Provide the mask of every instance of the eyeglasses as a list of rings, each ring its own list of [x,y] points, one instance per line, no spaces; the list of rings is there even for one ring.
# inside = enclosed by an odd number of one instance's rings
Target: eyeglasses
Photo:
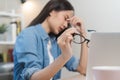
[[[87,42],[87,46],[90,41],[89,39],[85,38],[82,34],[76,33],[74,33],[73,35],[74,39],[73,37],[73,42],[77,44],[81,44],[85,42]],[[81,39],[82,38],[84,39]]]
[[[89,44],[90,40],[86,38],[81,34],[77,33],[74,33],[73,36],[74,37],[73,42],[77,44],[81,44],[85,42],[87,42],[87,47],[88,46],[88,42]],[[68,23],[68,28],[72,27],[70,23]],[[81,39],[82,38],[84,39]]]
[[[88,42],[89,44],[90,40],[86,38],[81,34],[77,33],[74,33],[73,36],[74,37],[73,42],[77,44],[81,44],[85,42],[87,42],[87,47],[88,46]],[[56,36],[57,38],[67,29],[71,27],[72,27],[70,23],[68,23],[68,27],[66,28],[62,31]],[[82,39],[81,40],[81,38],[82,38]]]

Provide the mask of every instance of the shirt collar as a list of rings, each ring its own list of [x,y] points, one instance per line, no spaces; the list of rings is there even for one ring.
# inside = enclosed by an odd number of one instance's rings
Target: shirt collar
[[[40,32],[41,37],[43,40],[47,40],[51,39],[53,41],[57,40],[55,39],[57,38],[53,35],[51,35],[49,36],[48,34],[42,26],[43,25],[40,24],[36,25],[36,29],[38,32],[39,34]]]

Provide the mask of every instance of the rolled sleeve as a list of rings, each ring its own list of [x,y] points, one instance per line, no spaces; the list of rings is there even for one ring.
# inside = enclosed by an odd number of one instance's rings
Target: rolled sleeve
[[[72,56],[70,60],[65,64],[65,67],[70,71],[76,71],[79,64],[79,59],[75,58],[75,56]]]
[[[72,56],[70,60],[64,65],[69,71],[76,71],[79,64],[79,59],[78,59],[74,56]],[[59,46],[58,45],[58,50],[59,56],[61,54],[61,50]]]
[[[39,68],[26,68],[28,69],[24,69],[22,72],[21,76],[23,80],[30,80],[31,75],[39,70]]]
[[[30,78],[32,75],[32,74],[41,69],[42,69],[41,59],[36,59],[38,58],[32,55],[34,53],[23,53],[24,57],[20,58],[19,57],[18,64],[22,65],[21,69],[21,73],[17,74],[18,76],[19,74],[22,79],[23,80],[30,80]],[[20,78],[20,80],[21,80],[21,79]]]

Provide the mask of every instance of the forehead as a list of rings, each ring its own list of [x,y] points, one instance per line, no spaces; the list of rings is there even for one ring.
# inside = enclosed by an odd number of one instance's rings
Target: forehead
[[[70,18],[74,16],[74,11],[72,10],[68,10],[64,11],[60,11],[59,14],[66,16]]]

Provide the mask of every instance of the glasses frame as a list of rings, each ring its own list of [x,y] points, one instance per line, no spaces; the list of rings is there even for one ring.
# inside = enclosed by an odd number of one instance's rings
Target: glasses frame
[[[90,41],[89,39],[85,38],[82,34],[76,33],[75,34],[74,32],[73,37],[77,35],[83,38],[84,40],[83,41],[79,43],[79,42],[73,40],[74,43],[79,44],[83,44],[81,43],[87,42],[87,46]]]

